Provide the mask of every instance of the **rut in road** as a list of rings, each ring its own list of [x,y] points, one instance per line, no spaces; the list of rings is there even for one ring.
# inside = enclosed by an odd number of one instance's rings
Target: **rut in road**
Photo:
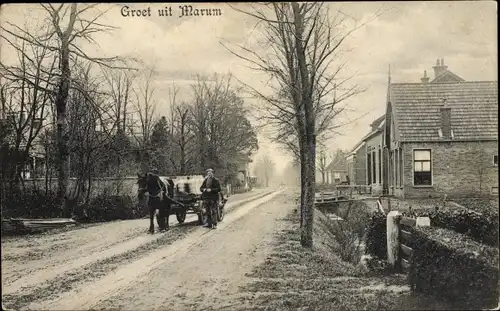
[[[229,271],[238,272],[243,272],[242,265],[239,260],[251,255],[247,251],[256,249],[268,232],[274,230],[274,222],[280,215],[284,215],[289,211],[282,206],[278,208],[274,198],[281,192],[276,192],[272,194],[242,206],[233,212],[228,214],[217,230],[209,230],[205,228],[198,228],[183,239],[175,242],[113,272],[91,284],[86,284],[69,292],[65,292],[57,298],[48,301],[34,302],[27,308],[57,310],[114,308],[141,309],[162,308],[162,299],[175,296],[179,290],[176,285],[189,289],[193,286],[196,292],[202,292],[201,288],[207,288],[200,276],[212,266],[209,262],[227,261],[221,265],[215,265],[224,272],[228,265],[234,267]],[[228,276],[231,282],[242,279],[244,275],[240,275],[236,273]],[[117,305],[118,301],[126,302],[124,306]],[[171,309],[171,305],[163,305],[163,308]],[[209,251],[207,247],[216,247]],[[158,302],[157,294],[162,298]],[[215,272],[214,277],[220,274]],[[266,204],[269,199],[273,201]],[[230,256],[225,257],[224,252]],[[206,256],[212,256],[211,260]]]
[[[2,275],[3,295],[10,295],[22,292],[26,294],[37,286],[80,268],[105,259],[124,254],[161,238],[162,234],[149,235],[145,233],[147,228],[145,218],[104,224],[97,227],[67,232],[53,236],[37,237],[16,243],[16,240],[2,243],[2,251],[12,254],[19,253],[16,249],[30,249],[22,246],[51,244],[55,241],[56,248],[50,253],[39,260],[28,260],[22,263],[2,259],[3,271]],[[240,199],[226,204],[229,211],[243,203],[265,195],[269,191],[254,191],[250,197],[248,193],[244,195],[236,195],[231,198]],[[187,215],[186,222],[197,220],[197,215]],[[37,248],[30,247],[32,252],[36,252]],[[173,214],[170,218],[176,218]],[[13,249],[17,251],[9,251]]]

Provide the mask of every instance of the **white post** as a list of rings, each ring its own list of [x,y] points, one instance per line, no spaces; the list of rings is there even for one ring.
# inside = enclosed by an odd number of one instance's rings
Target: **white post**
[[[397,261],[399,253],[399,228],[398,219],[400,215],[401,215],[399,211],[390,211],[387,215],[387,242],[388,262],[390,266],[394,267]]]
[[[431,225],[430,222],[430,218],[428,217],[417,217],[416,222],[416,226],[419,227],[429,227]]]

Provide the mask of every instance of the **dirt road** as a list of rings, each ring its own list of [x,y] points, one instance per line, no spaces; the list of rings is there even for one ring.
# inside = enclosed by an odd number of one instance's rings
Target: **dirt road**
[[[196,228],[196,215],[188,215],[185,226],[178,226],[174,214],[170,218],[170,223],[174,225],[171,231],[164,234],[147,235],[148,220],[142,219],[113,222],[54,234],[48,233],[40,235],[2,238],[2,294],[4,298],[13,298],[21,304],[14,304],[21,307],[25,301],[44,294],[43,288],[52,288],[63,281],[67,282],[69,275],[78,280],[78,271],[83,272],[91,266],[98,269],[104,261],[109,264],[126,259],[130,259],[157,247],[171,242],[183,236]],[[228,211],[245,202],[261,196],[268,192],[264,190],[254,190],[250,192],[231,196],[227,204]]]
[[[6,307],[26,309],[47,309],[56,310],[116,308],[135,309],[166,309],[185,310],[192,302],[201,306],[212,291],[233,290],[244,276],[244,272],[259,261],[265,259],[265,249],[260,247],[268,233],[275,229],[274,220],[289,212],[282,204],[275,204],[278,197],[267,203],[274,194],[242,205],[229,212],[217,230],[213,231],[193,225],[176,226],[165,234],[145,235],[145,220],[118,222],[51,236],[12,240],[2,244],[5,261],[2,268],[4,273],[3,300]],[[44,257],[33,260],[28,256],[38,250],[45,251]],[[246,198],[233,196],[234,205],[248,198],[248,193]],[[18,250],[23,246],[32,249]],[[53,240],[51,247],[46,244]],[[81,235],[81,240],[74,236]],[[215,303],[212,298],[210,304]]]

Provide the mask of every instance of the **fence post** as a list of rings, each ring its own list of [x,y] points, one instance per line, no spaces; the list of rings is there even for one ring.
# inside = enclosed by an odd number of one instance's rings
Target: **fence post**
[[[431,226],[430,219],[429,217],[417,217],[416,220],[416,226],[419,227],[427,227]]]
[[[388,255],[387,257],[389,265],[394,269],[398,260],[399,254],[399,222],[401,215],[399,211],[390,211],[387,215],[387,249]]]

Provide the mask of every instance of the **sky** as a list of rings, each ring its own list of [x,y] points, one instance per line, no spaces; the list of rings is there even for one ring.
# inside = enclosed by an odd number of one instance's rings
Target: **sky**
[[[380,8],[383,13],[355,32],[343,44],[341,59],[347,61],[346,75],[353,75],[351,82],[363,86],[366,90],[345,102],[348,109],[341,123],[347,123],[338,134],[325,142],[331,154],[337,148],[350,149],[368,132],[370,123],[384,113],[389,70],[392,82],[419,82],[425,71],[433,79],[433,66],[438,58],[442,58],[451,71],[468,81],[481,80],[497,80],[497,7],[495,1],[443,1],[427,2],[416,1],[412,2],[362,2],[324,3],[334,12],[340,10],[346,17],[346,27],[369,20]],[[81,44],[90,55],[109,56],[133,56],[139,58],[159,72],[155,85],[160,114],[168,114],[168,94],[173,82],[179,89],[179,100],[190,100],[190,90],[195,74],[230,73],[240,80],[260,89],[266,89],[266,77],[248,68],[247,63],[228,52],[220,43],[225,41],[231,47],[242,45],[252,49],[260,49],[259,41],[261,37],[255,19],[234,10],[229,5],[222,3],[191,4],[196,8],[220,8],[222,16],[179,17],[179,4],[169,3],[151,3],[117,4],[98,4],[97,9],[101,11],[108,10],[99,21],[118,28],[110,34],[100,34],[94,37],[100,46]],[[6,21],[17,25],[42,23],[45,15],[37,4],[7,4],[0,7],[0,21],[4,26]],[[271,155],[279,170],[283,169],[292,158],[278,145],[269,141],[265,130],[259,133],[259,150],[254,158],[258,158],[263,154]],[[124,6],[134,9],[151,9],[151,17],[123,17],[121,11]],[[5,48],[5,42],[0,40],[0,55],[2,62],[8,63],[13,60],[13,53]],[[158,16],[157,10],[172,7],[173,16]],[[263,104],[257,100],[246,96],[245,100],[250,107]],[[248,4],[238,3],[237,8],[250,9]]]

